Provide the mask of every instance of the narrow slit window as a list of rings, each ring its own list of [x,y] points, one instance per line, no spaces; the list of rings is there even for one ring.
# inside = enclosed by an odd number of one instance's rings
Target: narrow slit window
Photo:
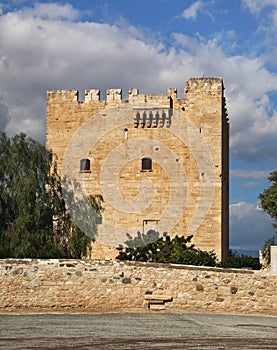
[[[143,159],[142,157],[142,171],[152,171],[152,159],[148,157],[144,157]]]
[[[80,172],[90,172],[90,160],[86,158],[87,159],[81,159],[80,162]]]

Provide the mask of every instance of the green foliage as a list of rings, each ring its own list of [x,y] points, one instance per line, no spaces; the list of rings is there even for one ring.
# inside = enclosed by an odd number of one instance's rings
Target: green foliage
[[[269,266],[271,259],[271,248],[269,248],[273,245],[277,245],[277,237],[276,235],[267,239],[264,243],[264,245],[262,251],[262,255],[267,265],[268,264]]]
[[[227,268],[248,268],[254,270],[259,270],[261,267],[261,265],[258,258],[254,258],[250,256],[246,255],[240,255],[236,253],[231,253],[227,260],[218,264],[217,266]]]
[[[76,226],[71,220],[63,199],[61,183],[52,154],[42,145],[23,134],[17,135],[10,139],[3,132],[0,136],[0,258],[12,257],[19,258],[31,257],[36,258],[81,258],[86,252],[91,239]],[[101,213],[101,199],[92,197],[91,202],[92,207],[97,207]]]
[[[165,232],[163,237],[159,238],[159,234],[155,231],[151,230],[144,234],[138,232],[137,237],[132,238],[130,235],[127,235],[129,239],[125,243],[127,247],[123,248],[122,246],[118,248],[119,252],[117,259],[122,260],[142,261],[146,262],[148,261],[152,262],[165,263],[182,264],[204,266],[215,266],[216,262],[216,257],[214,253],[203,251],[196,249],[194,245],[190,243],[193,236],[181,237],[176,236],[171,239]]]
[[[259,195],[260,203],[261,208],[269,214],[271,218],[273,218],[275,222],[273,224],[274,227],[277,227],[277,171],[273,171],[275,172],[271,172],[269,178],[268,176],[268,180],[272,183],[270,187],[266,189]]]
[[[260,206],[265,212],[267,212],[274,221],[272,225],[273,225],[273,227],[277,228],[277,171],[275,171],[270,173],[268,179],[271,183],[271,186],[263,191],[263,193],[259,194]],[[267,264],[270,264],[270,247],[277,244],[277,240],[276,236],[272,236],[264,242],[264,245],[262,251],[262,255],[264,259]]]

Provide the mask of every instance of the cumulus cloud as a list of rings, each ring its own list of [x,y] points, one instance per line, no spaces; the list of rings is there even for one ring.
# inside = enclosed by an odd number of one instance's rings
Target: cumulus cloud
[[[5,14],[0,19],[0,71],[1,77],[0,88],[6,92],[12,118],[6,130],[17,132],[22,128],[31,136],[40,139],[45,130],[45,90],[50,89],[68,89],[79,88],[83,89],[93,87],[105,89],[120,84],[120,87],[127,89],[132,86],[148,88],[153,91],[162,80],[167,80],[167,75],[164,69],[175,58],[170,55],[164,56],[160,52],[160,44],[153,45],[143,41],[116,26],[88,22],[84,23],[78,22],[62,21],[39,17],[34,15],[34,9]]]
[[[192,19],[195,20],[197,18],[198,14],[201,9],[203,5],[202,1],[200,0],[197,1],[191,4],[188,8],[183,11],[182,16],[184,18],[188,20],[188,19]]]
[[[266,157],[273,159],[277,150],[277,113],[276,108],[268,96],[272,91],[277,91],[277,76],[266,69],[263,60],[259,58],[250,58],[242,56],[227,56],[216,39],[204,41],[189,37],[182,34],[173,34],[174,39],[181,48],[179,51],[183,55],[185,63],[190,66],[192,72],[196,72],[200,76],[218,75],[223,76],[226,88],[226,92],[228,109],[231,121],[231,138],[230,142],[233,155],[244,161],[255,161],[264,159]]]
[[[257,198],[258,194],[261,193],[264,188],[268,186],[268,178],[271,172],[275,171],[271,169],[264,170],[242,169],[231,169],[230,172],[230,177],[235,188],[239,183],[241,188],[246,189],[257,188],[255,189],[256,197],[254,198]],[[245,192],[244,195],[246,195]]]
[[[39,140],[44,142],[45,128],[45,90],[50,89],[74,89],[99,88],[103,91],[111,87],[121,87],[126,95],[129,87],[137,87],[142,92],[165,92],[169,86],[175,86],[182,95],[185,82],[189,77],[206,76],[223,76],[225,85],[228,109],[231,121],[231,143],[233,155],[248,161],[262,159],[266,156],[272,159],[277,151],[277,112],[268,94],[277,90],[277,77],[267,69],[261,57],[251,58],[244,56],[233,56],[225,52],[226,42],[223,43],[220,35],[208,40],[199,36],[191,37],[178,33],[173,33],[170,47],[166,49],[162,44],[147,36],[138,29],[123,22],[119,25],[102,24],[95,22],[81,22],[78,11],[68,4],[60,5],[53,3],[38,3],[32,7],[0,15],[0,92],[5,93],[5,103],[8,107],[10,118],[2,126],[10,134],[22,131]],[[193,2],[195,13],[201,9],[202,1]],[[234,40],[231,36],[224,40]]]
[[[6,131],[5,130],[7,125],[9,120],[10,120],[9,110],[8,107],[5,102],[3,97],[1,95],[0,97],[0,132]]]
[[[230,205],[230,247],[235,250],[258,250],[262,248],[265,240],[270,237],[274,235],[274,230],[272,226],[272,219],[265,213],[260,209],[257,203],[249,203],[242,201],[238,202],[238,203]]]
[[[242,3],[243,8],[248,11],[258,19],[259,24],[256,30],[255,37],[257,36],[261,37],[260,44],[261,45],[257,45],[257,50],[263,49],[264,53],[263,55],[266,62],[271,65],[276,67],[276,60],[275,58],[277,54],[276,42],[277,38],[277,4],[276,0],[262,0],[264,1],[256,0],[243,0]]]
[[[273,159],[274,155],[277,150],[276,134],[277,132],[277,113],[273,106],[271,104],[266,95],[266,91],[264,91],[260,99],[253,100],[249,94],[245,92],[241,92],[237,98],[231,95],[230,98],[235,100],[230,105],[230,115],[233,116],[233,129],[231,141],[232,153],[239,158],[251,162],[255,162],[259,160]]]
[[[275,170],[257,170],[235,169],[231,169],[230,171],[230,175],[232,178],[249,179],[258,179],[256,180],[268,178],[269,174]]]
[[[24,10],[24,14],[27,16],[31,16],[38,17],[51,20],[56,20],[60,19],[65,20],[73,20],[77,18],[79,14],[79,12],[72,7],[72,5],[65,3],[67,4],[62,5],[54,3],[35,3],[34,7],[32,8],[28,8]]]

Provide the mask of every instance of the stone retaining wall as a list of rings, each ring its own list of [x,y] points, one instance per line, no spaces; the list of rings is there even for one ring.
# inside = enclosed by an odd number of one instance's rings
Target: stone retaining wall
[[[12,311],[21,312],[54,312],[58,311],[71,312],[143,312],[152,310],[157,312],[163,310],[167,312],[198,312],[277,315],[277,274],[267,271],[231,270],[225,269],[148,263],[108,261],[76,260],[62,260],[6,259],[0,261],[0,312]]]

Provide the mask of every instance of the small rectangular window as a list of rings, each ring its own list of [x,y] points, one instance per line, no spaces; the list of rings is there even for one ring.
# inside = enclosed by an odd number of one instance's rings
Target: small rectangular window
[[[87,159],[81,159],[80,162],[80,172],[90,172],[90,160],[86,158]]]
[[[142,157],[142,171],[152,171],[152,159],[148,157],[144,157],[143,159]]]

